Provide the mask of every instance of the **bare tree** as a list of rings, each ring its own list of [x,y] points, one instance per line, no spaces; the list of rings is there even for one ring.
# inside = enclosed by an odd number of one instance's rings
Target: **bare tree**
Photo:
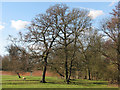
[[[41,82],[45,83],[46,81],[45,82],[45,77],[47,66],[47,61],[50,51],[51,51],[54,44],[55,40],[57,37],[59,30],[57,27],[58,27],[58,17],[56,16],[59,16],[55,13],[51,13],[53,14],[49,13],[53,10],[48,9],[46,12],[46,14],[40,14],[36,16],[34,20],[33,20],[31,24],[28,28],[29,32],[25,35],[25,42],[28,42],[29,44],[29,48],[33,53],[34,51],[34,55],[36,55],[40,57],[40,59],[41,57],[44,63],[43,72],[42,80]]]
[[[118,84],[120,84],[120,27],[119,29],[120,21],[120,2],[118,2],[118,7],[117,5],[115,10],[114,8],[112,14],[111,12],[112,16],[112,17],[104,23],[102,25],[102,31],[108,36],[106,37],[110,37],[108,38],[112,40],[113,43],[114,41],[114,46],[110,47],[113,48],[116,50],[117,55],[117,59],[115,59],[105,53],[103,53],[104,55],[105,56],[111,59],[111,60],[115,60],[116,64],[117,66],[118,64],[118,74],[119,72],[118,79]]]
[[[64,51],[65,57],[65,62],[64,60],[65,68],[65,74],[66,82],[69,83],[69,78],[68,73],[69,75],[68,64],[68,57],[69,57],[68,53],[69,49],[68,47],[71,43],[75,42],[74,45],[75,43],[74,47],[75,49],[77,39],[79,35],[79,33],[89,28],[90,28],[91,23],[90,22],[91,20],[89,16],[88,18],[88,11],[84,10],[75,9],[71,10],[65,5],[56,5],[50,8],[49,9],[49,13],[52,14],[54,13],[58,19],[58,21],[59,25],[57,27],[60,31],[58,35],[59,39],[57,40],[57,44],[61,46]],[[74,59],[75,52],[75,51],[74,49],[73,58],[73,59],[71,59],[70,71],[71,73],[72,63]]]

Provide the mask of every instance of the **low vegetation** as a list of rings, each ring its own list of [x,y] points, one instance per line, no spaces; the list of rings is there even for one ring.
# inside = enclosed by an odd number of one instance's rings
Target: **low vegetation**
[[[48,83],[40,83],[40,81],[41,77],[33,76],[25,76],[26,78],[26,80],[21,79],[23,78],[18,78],[18,76],[14,76],[8,75],[10,76],[6,75],[3,75],[2,78],[2,88],[117,88],[117,85],[116,87],[114,86],[109,85],[107,81],[103,81],[97,80],[99,81],[90,80],[76,79],[71,80],[69,81],[73,81],[68,84],[65,83],[63,79],[55,77],[46,77],[46,81],[47,79]]]

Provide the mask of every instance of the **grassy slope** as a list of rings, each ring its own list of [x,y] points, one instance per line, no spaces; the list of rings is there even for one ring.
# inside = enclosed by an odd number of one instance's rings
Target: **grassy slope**
[[[2,88],[109,88],[113,88],[115,87],[110,87],[110,86],[108,87],[108,83],[107,81],[100,81],[84,80],[78,79],[74,80],[73,79],[69,85],[68,85],[63,81],[65,80],[55,77],[46,77],[46,81],[49,83],[40,83],[41,77],[37,77],[33,76],[32,77],[30,76],[26,76],[26,80],[21,79],[23,78],[20,79],[16,76],[11,76],[5,75],[3,76],[2,77]]]

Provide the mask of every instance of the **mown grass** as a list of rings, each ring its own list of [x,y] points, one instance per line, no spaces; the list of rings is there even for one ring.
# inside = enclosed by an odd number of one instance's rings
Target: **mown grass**
[[[67,84],[63,81],[65,80],[60,78],[54,77],[46,77],[46,79],[47,83],[40,83],[41,77],[37,76],[26,76],[26,80],[21,79],[23,78],[18,78],[17,76],[3,75],[2,78],[2,88],[118,88],[116,87],[108,86],[108,82],[106,81],[101,81],[85,80],[79,79],[71,80],[70,84]]]

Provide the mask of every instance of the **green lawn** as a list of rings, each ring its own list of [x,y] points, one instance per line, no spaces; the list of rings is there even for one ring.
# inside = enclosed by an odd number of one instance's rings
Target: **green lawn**
[[[55,77],[46,77],[46,79],[47,83],[40,83],[41,77],[35,76],[26,76],[26,80],[21,79],[23,78],[20,79],[16,76],[15,76],[6,75],[2,76],[2,88],[118,88],[116,87],[108,86],[108,82],[106,81],[100,81],[84,80],[81,79],[71,80],[70,84],[66,84],[63,79],[62,79]]]

